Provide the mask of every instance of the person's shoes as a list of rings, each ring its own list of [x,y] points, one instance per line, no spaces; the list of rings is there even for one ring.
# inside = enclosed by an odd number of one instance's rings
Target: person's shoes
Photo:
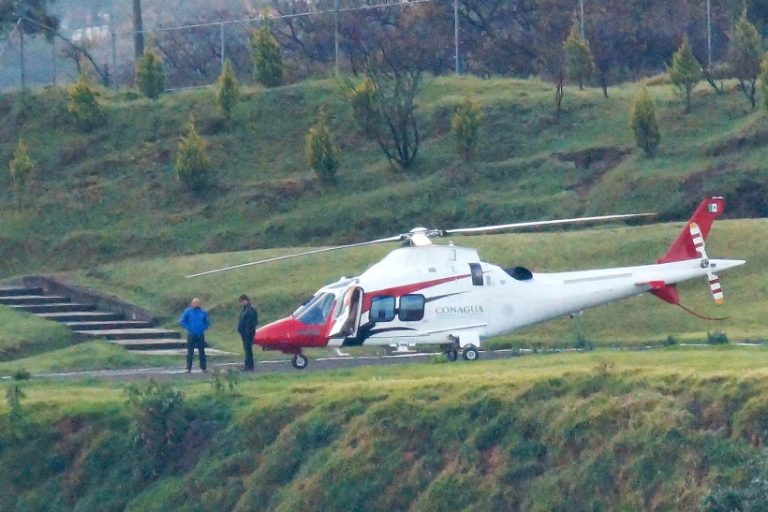
[[[188,368],[187,371],[187,373],[191,373],[191,369]]]
[[[207,373],[207,369],[205,368],[204,368],[200,370],[204,373]]]

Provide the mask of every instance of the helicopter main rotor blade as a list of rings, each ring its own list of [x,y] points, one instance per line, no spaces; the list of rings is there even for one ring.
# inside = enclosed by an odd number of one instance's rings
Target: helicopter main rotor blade
[[[443,234],[471,234],[492,231],[539,226],[556,225],[595,221],[599,221],[640,217],[654,216],[656,213],[647,213],[611,215],[586,217],[540,221],[523,222],[517,223],[469,228],[462,228],[443,230]]]
[[[382,243],[399,241],[403,240],[403,235],[397,235],[395,236],[369,241],[336,246],[317,249],[300,253],[280,256],[216,269],[206,271],[185,276],[185,277],[190,278],[216,273],[277,261],[322,253],[337,250],[364,246]]]

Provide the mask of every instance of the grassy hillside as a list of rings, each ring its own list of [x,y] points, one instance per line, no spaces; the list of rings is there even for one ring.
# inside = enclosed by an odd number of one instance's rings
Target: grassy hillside
[[[693,113],[686,115],[672,86],[652,86],[664,139],[656,158],[646,158],[634,150],[627,112],[639,86],[633,84],[611,89],[611,98],[603,99],[599,91],[567,89],[562,114],[554,116],[552,86],[536,80],[490,79],[443,77],[427,81],[418,103],[423,142],[415,168],[406,173],[391,171],[376,146],[360,138],[335,82],[317,81],[266,90],[246,89],[230,124],[217,115],[210,88],[171,94],[153,102],[124,91],[104,94],[108,122],[88,135],[78,132],[66,114],[66,92],[54,89],[34,93],[24,109],[16,95],[0,95],[0,163],[8,161],[19,136],[26,138],[38,169],[34,185],[34,206],[20,212],[13,210],[7,171],[0,174],[0,277],[43,269],[62,269],[137,256],[168,255],[355,241],[406,230],[418,224],[450,227],[587,214],[655,210],[665,219],[682,219],[704,194],[725,194],[730,201],[730,216],[765,214],[765,146],[768,126],[761,111],[751,112],[737,90],[718,97],[702,86],[695,92]],[[191,115],[208,142],[216,186],[199,198],[183,191],[172,172],[176,142]],[[333,115],[332,124],[344,152],[339,186],[322,188],[314,179],[304,160],[304,135],[322,104]],[[485,117],[475,164],[458,163],[449,120],[458,101],[469,93],[482,104]]]
[[[214,322],[210,338],[213,345],[239,352],[239,339],[234,331],[238,309],[237,296],[248,292],[259,309],[262,323],[290,314],[301,301],[323,285],[336,280],[342,275],[358,275],[395,245],[360,248],[188,279],[183,276],[196,272],[273,256],[297,249],[268,250],[129,261],[66,274],[66,278],[121,297],[167,317],[171,325],[192,296],[200,296],[209,311]],[[763,314],[768,292],[765,274],[768,232],[768,223],[762,220],[716,221],[708,240],[708,251],[711,256],[747,259],[747,265],[721,275],[727,303],[721,308],[713,304],[705,281],[685,283],[681,288],[683,304],[703,314],[729,317],[721,322],[710,322],[696,318],[649,295],[590,310],[573,320],[567,318],[494,339],[494,345],[532,346],[533,342],[556,347],[570,346],[580,335],[598,345],[641,345],[660,342],[671,335],[682,341],[704,341],[707,331],[721,330],[735,340],[768,338],[768,320]],[[634,227],[605,227],[580,231],[513,234],[456,238],[455,243],[478,248],[483,259],[504,266],[524,265],[535,271],[557,271],[650,263],[663,254],[682,227],[681,222]]]
[[[141,394],[136,406],[128,404],[121,384],[87,381],[61,388],[60,383],[32,382],[21,385],[26,396],[12,413],[0,406],[0,510],[382,510],[515,510],[540,511],[623,510],[697,510],[711,490],[750,486],[753,462],[766,456],[758,447],[765,441],[768,353],[764,349],[681,349],[649,352],[540,355],[505,361],[357,369],[320,374],[271,375],[242,381],[234,391],[216,391],[206,382],[185,379],[172,383],[184,394],[181,400],[168,389]],[[166,406],[147,409],[163,396]]]

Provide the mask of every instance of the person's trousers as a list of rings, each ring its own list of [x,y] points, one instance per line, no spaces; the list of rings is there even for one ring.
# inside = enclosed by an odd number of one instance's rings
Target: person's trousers
[[[241,338],[245,357],[244,366],[245,370],[254,370],[253,344],[253,335],[245,335],[241,334]]]
[[[200,368],[203,370],[207,370],[205,348],[205,339],[204,334],[197,335],[189,333],[187,337],[187,369],[191,370],[193,362],[195,348],[198,348]]]

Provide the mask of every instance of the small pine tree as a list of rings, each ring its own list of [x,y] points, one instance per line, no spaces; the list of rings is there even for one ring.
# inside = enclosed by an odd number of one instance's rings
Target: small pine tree
[[[231,118],[232,112],[239,96],[239,85],[230,61],[226,59],[222,72],[219,77],[217,83],[217,103],[220,110],[225,119],[228,120]]]
[[[32,175],[34,174],[35,166],[28,153],[28,149],[23,139],[19,139],[17,147],[9,164],[9,167],[13,193],[16,201],[17,208],[21,209],[24,203],[23,198],[27,193]]]
[[[205,143],[198,133],[192,120],[188,124],[186,135],[182,136],[179,141],[176,158],[175,167],[179,179],[185,188],[195,193],[199,193],[206,189],[209,183],[210,162],[206,152]]]
[[[333,136],[327,122],[325,114],[321,112],[317,124],[309,129],[306,136],[306,156],[309,165],[323,183],[330,184],[334,183],[336,179],[336,175],[340,162],[340,151],[333,141]]]
[[[576,21],[571,28],[569,35],[563,44],[563,48],[565,56],[565,63],[567,75],[572,79],[578,81],[580,89],[583,89],[584,82],[590,79],[594,70],[594,63],[591,51],[588,42],[580,36]]]
[[[98,126],[103,120],[103,111],[98,101],[98,93],[93,85],[84,73],[81,73],[78,81],[69,88],[68,92],[69,96],[68,111],[79,128],[84,131],[89,132]]]
[[[690,45],[687,37],[685,37],[680,46],[673,56],[672,65],[669,71],[670,78],[674,84],[678,87],[685,98],[686,105],[684,110],[690,113],[690,100],[691,92],[702,77],[702,68],[695,56]]]
[[[165,91],[165,78],[162,60],[158,53],[150,46],[148,46],[137,63],[136,66],[136,83],[140,91],[147,97],[151,99],[156,99]]]
[[[760,83],[760,87],[763,97],[763,101],[764,105],[768,110],[768,53],[763,58],[761,64]]]
[[[634,133],[637,145],[648,155],[652,155],[659,144],[661,139],[660,133],[656,117],[654,104],[646,88],[644,88],[636,98],[632,108],[631,121],[631,127]]]
[[[753,109],[756,105],[755,93],[756,85],[756,79],[760,72],[760,67],[763,56],[763,48],[760,36],[754,25],[750,23],[744,11],[734,26],[728,50],[728,58],[731,71],[738,80],[742,91],[750,102]]]
[[[466,97],[457,107],[451,123],[455,135],[459,153],[465,161],[470,161],[474,155],[474,151],[478,141],[478,134],[480,123],[483,117],[482,111],[480,105],[472,97]]]
[[[251,33],[251,42],[252,56],[255,78],[266,87],[273,87],[281,85],[283,80],[284,65],[282,59],[280,46],[277,40],[273,35],[270,29],[270,25],[265,16],[262,26]]]

